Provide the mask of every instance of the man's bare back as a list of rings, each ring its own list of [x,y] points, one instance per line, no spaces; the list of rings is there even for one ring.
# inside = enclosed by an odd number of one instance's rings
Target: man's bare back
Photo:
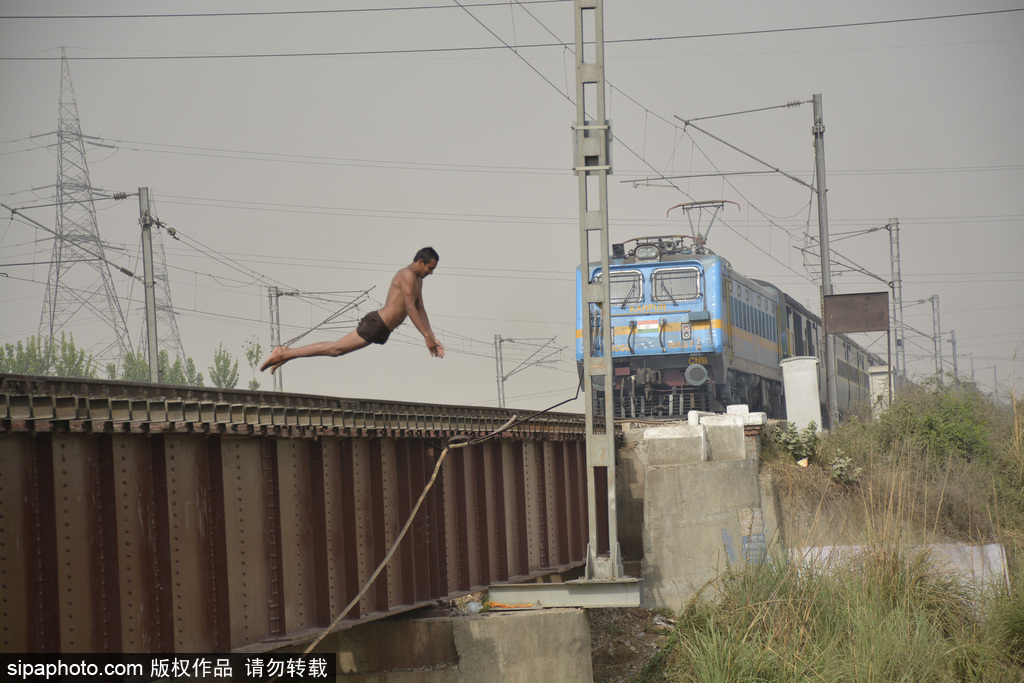
[[[428,247],[419,251],[411,264],[398,271],[392,279],[383,308],[366,316],[355,331],[334,342],[320,342],[293,349],[283,346],[274,348],[259,370],[270,369],[272,374],[284,363],[295,358],[318,356],[340,356],[373,343],[383,344],[392,330],[396,328],[408,317],[424,337],[428,349],[432,356],[444,358],[444,348],[433,335],[422,300],[422,280],[434,272],[438,261],[437,252]]]

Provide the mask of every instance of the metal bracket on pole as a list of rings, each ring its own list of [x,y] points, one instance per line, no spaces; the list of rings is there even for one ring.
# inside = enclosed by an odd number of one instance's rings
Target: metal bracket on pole
[[[613,580],[578,580],[559,583],[537,583],[493,585],[488,590],[488,598],[491,603],[514,606],[520,609],[531,609],[565,607],[603,608],[616,607],[636,607],[642,603],[642,580],[630,578],[620,578]]]

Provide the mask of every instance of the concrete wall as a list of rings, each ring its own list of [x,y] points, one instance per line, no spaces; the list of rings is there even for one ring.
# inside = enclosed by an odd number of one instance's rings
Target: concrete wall
[[[589,682],[593,680],[589,618],[583,609],[549,609],[518,612],[491,612],[474,615],[402,620],[393,619],[350,628],[328,636],[315,650],[319,653],[335,653],[338,663],[338,673],[348,680],[361,683],[393,682],[410,683],[490,683],[494,681],[533,683],[537,681]]]
[[[498,681],[532,683],[539,681],[589,682],[593,680],[589,618],[583,609],[553,609],[527,612],[496,612],[455,620],[454,625],[455,644],[459,654],[459,681],[479,683]]]
[[[765,553],[766,538],[757,460],[759,433],[766,421],[764,413],[749,414],[734,406],[727,415],[692,412],[686,423],[626,426],[624,444],[619,450],[618,481],[620,543],[627,558],[640,547],[643,553],[644,607],[678,610],[727,568],[748,561],[758,561]]]

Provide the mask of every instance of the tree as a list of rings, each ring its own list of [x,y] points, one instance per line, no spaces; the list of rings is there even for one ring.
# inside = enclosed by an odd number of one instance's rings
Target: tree
[[[203,386],[203,375],[197,371],[193,359],[187,357],[184,362],[178,356],[172,365],[166,350],[161,350],[158,354],[158,375],[162,383],[192,386]],[[137,352],[131,351],[124,358],[121,369],[119,373],[116,365],[112,363],[107,365],[107,374],[109,378],[135,382],[150,382],[150,369],[148,359],[141,351]]]
[[[96,372],[93,357],[75,346],[73,335],[69,337],[62,333],[60,342],[56,343],[51,339],[32,336],[24,342],[19,341],[15,344],[7,344],[0,348],[0,372],[35,375],[56,375],[61,376],[95,378]]]
[[[251,340],[244,343],[247,361],[251,371],[252,377],[249,383],[249,390],[256,391],[260,389],[260,384],[255,375],[256,367],[263,355],[263,348],[255,337]]]
[[[116,364],[112,363],[107,365],[107,373],[109,378],[135,382],[148,382],[150,378],[148,358],[141,352],[129,351],[125,356],[122,362],[121,370],[118,372]]]
[[[38,375],[48,374],[49,364],[46,358],[47,354],[42,348],[37,338],[32,336],[23,344],[20,340],[15,344],[6,344],[0,357],[0,370],[12,373]]]
[[[218,348],[214,354],[214,365],[208,368],[211,383],[217,388],[234,389],[238,381],[238,362],[236,359],[233,364],[231,354],[223,348],[223,344],[219,344]]]
[[[77,349],[74,343],[73,334],[68,341],[62,331],[59,350],[54,354],[51,344],[50,354],[54,372],[57,376],[95,378],[96,374],[93,357],[82,350]]]
[[[160,366],[160,380],[165,383],[192,386],[203,386],[203,375],[197,371],[193,359],[187,357],[183,364],[180,357],[176,357],[174,364],[169,364],[167,351],[161,351],[158,358]]]

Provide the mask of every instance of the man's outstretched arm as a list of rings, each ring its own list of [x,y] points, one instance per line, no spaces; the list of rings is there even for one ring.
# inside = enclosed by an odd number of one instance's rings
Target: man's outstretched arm
[[[432,356],[443,358],[445,353],[444,347],[435,337],[430,326],[426,312],[422,302],[421,281],[412,273],[408,271],[403,271],[400,276],[401,287],[406,311],[409,317],[415,326],[421,333]]]

